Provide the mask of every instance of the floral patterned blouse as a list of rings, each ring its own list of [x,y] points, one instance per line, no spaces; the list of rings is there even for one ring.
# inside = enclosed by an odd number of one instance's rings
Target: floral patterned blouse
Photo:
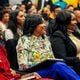
[[[49,59],[53,59],[54,57],[51,47],[50,43],[46,35],[44,39],[41,37],[32,36],[28,37],[26,36],[22,36],[19,40],[16,48],[17,50],[17,55],[19,67],[20,70],[24,70],[24,66],[25,64],[27,68],[34,66],[44,60]]]

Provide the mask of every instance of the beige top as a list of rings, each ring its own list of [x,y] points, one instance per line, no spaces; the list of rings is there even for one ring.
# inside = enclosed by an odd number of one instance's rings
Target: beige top
[[[7,26],[0,21],[0,29],[3,33],[7,28]]]
[[[77,49],[77,53],[76,57],[79,57],[80,59],[80,39],[79,39],[73,35],[73,34],[69,32],[69,37],[73,42],[75,45]]]

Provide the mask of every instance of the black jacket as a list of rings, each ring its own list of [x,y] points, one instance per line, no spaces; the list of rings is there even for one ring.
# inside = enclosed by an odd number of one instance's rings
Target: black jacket
[[[71,41],[69,37],[65,38],[67,37],[62,33],[63,32],[57,31],[56,32],[55,31],[51,37],[50,35],[50,39],[52,48],[54,55],[56,58],[60,58],[65,59],[66,62],[71,65],[75,65],[76,63],[80,62],[78,58],[76,57],[77,51],[75,44]]]
[[[66,38],[66,37],[62,32],[58,31],[54,32],[54,33],[51,37],[50,35],[51,46],[52,44],[52,49],[55,55],[55,57],[60,58],[71,57],[75,57],[77,52],[76,51],[76,47],[72,41],[68,38]]]

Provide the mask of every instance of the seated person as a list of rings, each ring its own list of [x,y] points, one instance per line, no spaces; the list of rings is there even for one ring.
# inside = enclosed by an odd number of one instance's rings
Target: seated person
[[[77,74],[80,74],[80,46],[79,42],[80,44],[80,39],[73,34],[75,31],[77,27],[76,15],[75,17],[74,13],[66,11],[63,11],[59,13],[56,17],[55,26],[54,27],[54,31],[50,37],[51,45],[52,45],[52,49],[56,58],[64,59],[68,65],[72,66],[75,70],[75,71],[79,73]]]
[[[32,79],[29,77],[34,76],[35,80],[37,79],[38,80],[38,79],[43,80],[53,80],[51,79],[45,78],[41,78],[38,74],[34,72],[29,74],[22,75],[18,74],[17,75],[15,70],[14,72],[14,70],[10,68],[10,65],[7,59],[7,54],[5,53],[7,53],[5,49],[1,44],[0,47],[0,80],[12,80],[21,79],[25,78],[25,79],[29,78]]]
[[[15,73],[11,68],[10,70],[10,65],[7,59],[7,56],[6,51],[2,45],[0,45],[0,72],[1,76],[0,74],[0,79],[5,80],[9,80],[13,78],[14,78],[15,74]]]
[[[41,67],[41,66],[43,67],[39,69],[38,67],[37,67],[31,71],[31,70],[28,72],[37,72],[40,76],[45,78],[46,77],[58,80],[79,80],[80,78],[76,73],[76,72],[66,65],[65,63],[61,62],[54,62],[56,63],[52,62],[50,65],[50,63],[46,64],[43,66],[44,65],[39,65],[40,63],[44,63],[44,61],[46,61],[48,59],[55,59],[52,51],[50,43],[46,35],[46,27],[45,29],[46,25],[45,26],[44,21],[42,17],[40,15],[36,14],[31,14],[33,15],[27,15],[26,19],[24,24],[23,35],[19,40],[16,48],[17,50],[17,55],[19,67],[19,71],[20,70],[27,72],[29,69],[38,65]]]

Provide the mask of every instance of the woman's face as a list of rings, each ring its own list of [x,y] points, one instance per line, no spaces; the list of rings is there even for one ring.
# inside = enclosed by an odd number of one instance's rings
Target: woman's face
[[[29,9],[29,14],[36,14],[37,12],[37,10],[35,6],[33,4],[30,10]]]
[[[76,17],[72,12],[71,14],[72,18],[71,16],[71,22],[69,26],[68,25],[68,29],[72,30],[74,32],[75,31],[77,27],[77,22]]]
[[[43,35],[46,34],[46,25],[43,23],[42,23],[38,25],[35,30],[39,35]]]
[[[19,25],[23,25],[23,24],[25,20],[24,12],[20,11],[17,16],[17,21]]]
[[[3,16],[2,21],[6,23],[10,22],[9,21],[9,13],[5,13]]]
[[[20,8],[21,11],[26,12],[26,6],[25,5],[21,5]]]
[[[75,11],[75,15],[78,23],[80,23],[80,10],[76,10],[78,11]]]

